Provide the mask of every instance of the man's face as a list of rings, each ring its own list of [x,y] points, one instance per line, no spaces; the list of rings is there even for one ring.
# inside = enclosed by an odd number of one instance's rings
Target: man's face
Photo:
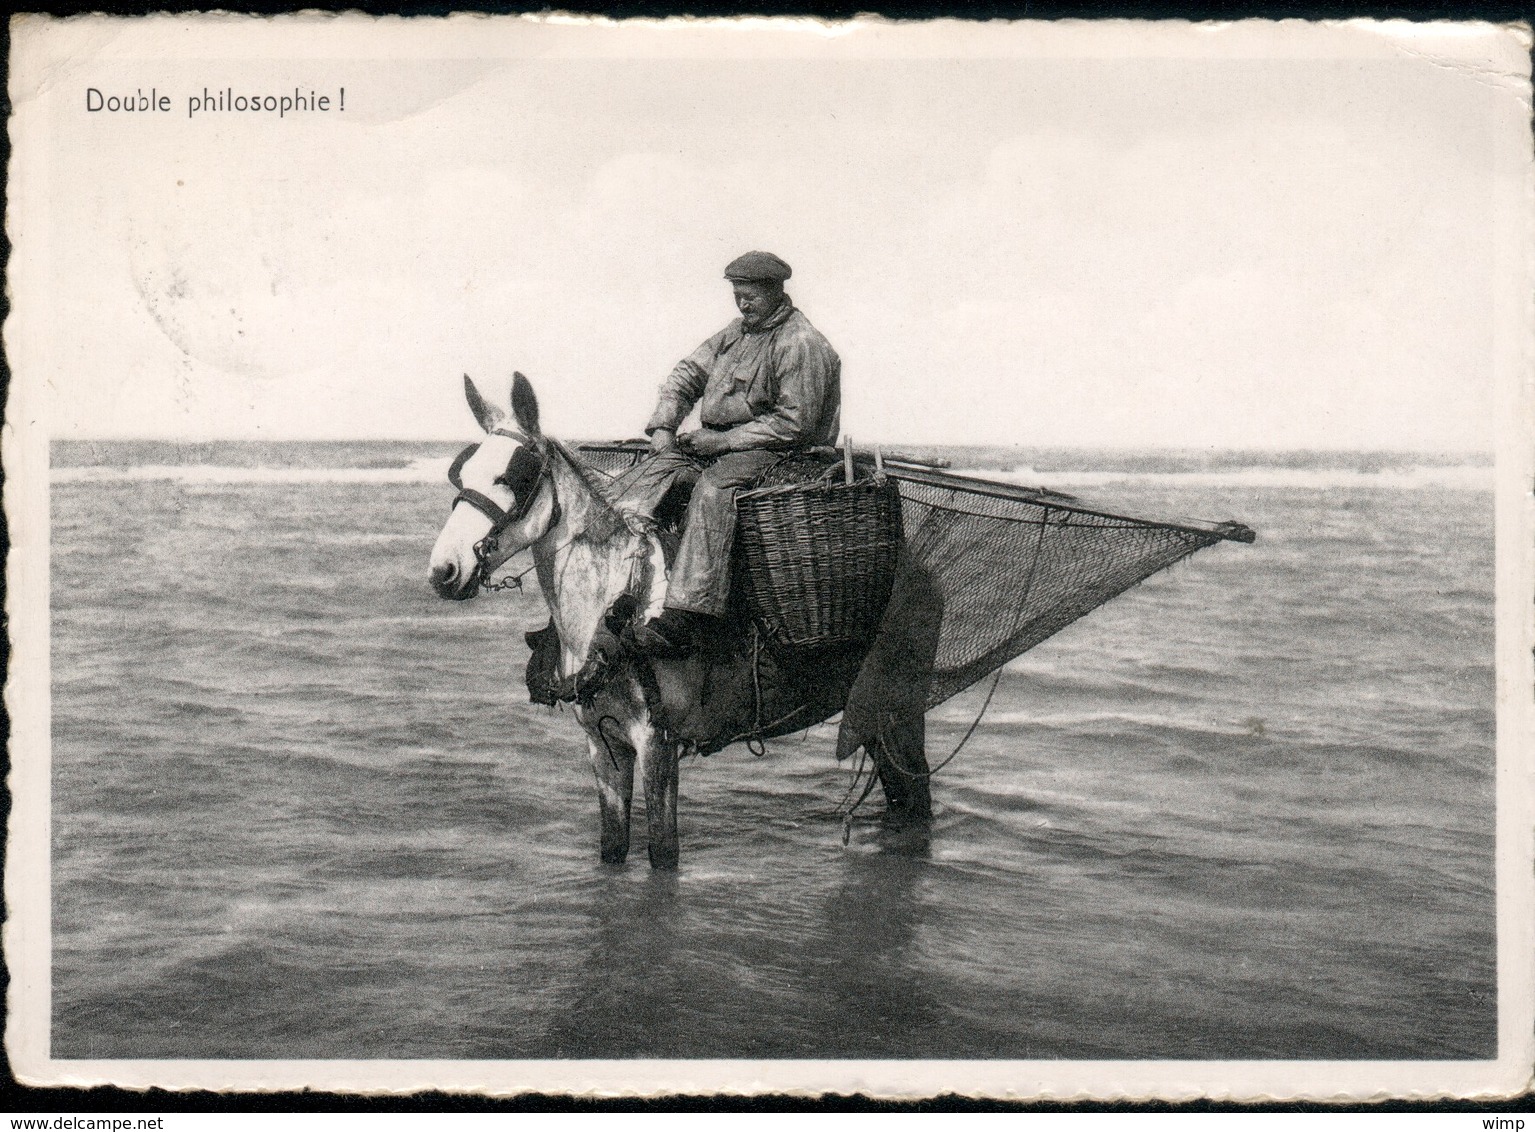
[[[761,322],[777,308],[783,297],[782,287],[768,282],[732,280],[736,305],[747,325],[750,326]]]

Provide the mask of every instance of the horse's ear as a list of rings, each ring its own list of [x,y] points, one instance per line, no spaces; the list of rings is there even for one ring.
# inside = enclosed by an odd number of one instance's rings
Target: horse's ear
[[[536,395],[530,382],[522,373],[514,373],[511,395],[511,403],[514,416],[520,428],[530,436],[540,435],[539,422],[539,410]]]
[[[483,431],[489,433],[499,426],[504,415],[501,411],[485,401],[469,376],[465,373],[464,378],[465,397],[471,410]]]

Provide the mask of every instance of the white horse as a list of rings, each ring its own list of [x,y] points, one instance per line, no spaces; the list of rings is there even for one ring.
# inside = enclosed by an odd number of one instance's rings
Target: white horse
[[[839,738],[839,758],[865,746],[871,753],[893,817],[925,820],[931,812],[922,736],[922,704],[893,712],[884,701],[884,690],[911,679],[889,671],[904,664],[912,649],[901,645],[894,658],[862,650],[803,658],[773,656],[747,643],[746,634],[728,626],[698,654],[678,661],[643,661],[619,649],[597,681],[580,690],[576,703],[598,789],[602,860],[620,864],[627,857],[635,772],[643,783],[652,867],[675,867],[678,857],[677,809],[678,765],[684,749],[717,750],[740,738],[768,738],[797,731],[846,710]],[[466,375],[465,396],[486,438],[460,455],[449,477],[460,492],[431,553],[429,582],[444,599],[472,598],[497,568],[518,552],[531,547],[538,578],[562,644],[561,671],[567,677],[590,670],[589,654],[615,601],[628,594],[628,618],[637,622],[659,614],[665,598],[666,567],[662,544],[650,522],[615,508],[601,486],[567,447],[541,433],[536,395],[526,377],[514,375],[510,413],[486,401]],[[864,702],[879,705],[859,712],[850,694],[861,673],[865,676]],[[934,609],[933,600],[913,586],[914,598]]]
[[[665,572],[661,546],[655,535],[610,507],[576,459],[562,444],[540,433],[536,396],[525,376],[514,377],[511,414],[486,401],[466,376],[466,398],[486,437],[456,470],[461,492],[431,554],[430,581],[441,596],[460,600],[472,597],[491,572],[515,554],[531,546],[538,576],[563,647],[562,671],[573,674],[582,668],[605,611],[624,592],[640,598],[646,617],[659,613],[664,596]],[[649,858],[654,867],[674,867],[679,857],[676,814],[679,746],[666,740],[654,723],[635,671],[624,667],[575,710],[584,731],[600,799],[602,860],[620,864],[627,856],[636,765],[643,783],[649,830]]]

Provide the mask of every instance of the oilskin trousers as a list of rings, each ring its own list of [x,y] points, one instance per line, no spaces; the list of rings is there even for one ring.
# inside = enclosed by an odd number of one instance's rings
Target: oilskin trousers
[[[762,473],[785,457],[783,452],[759,450],[726,453],[710,461],[694,458],[673,447],[648,458],[625,477],[627,499],[651,511],[675,480],[697,477],[667,590],[666,607],[718,617],[725,613],[729,594],[731,552],[736,531],[735,494],[738,489],[754,484]]]

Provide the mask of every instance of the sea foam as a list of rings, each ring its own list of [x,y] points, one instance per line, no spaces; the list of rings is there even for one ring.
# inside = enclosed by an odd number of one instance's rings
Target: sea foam
[[[1269,488],[1310,490],[1349,489],[1491,491],[1496,481],[1493,467],[1468,465],[1424,466],[1372,471],[1344,468],[1295,468],[1253,467],[1200,471],[1038,471],[1030,469],[955,471],[960,474],[1026,486],[1068,490],[1136,483],[1159,486]],[[143,464],[131,466],[94,465],[54,467],[49,475],[52,483],[81,483],[166,481],[189,484],[444,484],[451,459],[420,456],[399,467],[324,467]]]
[[[134,466],[78,466],[53,468],[49,476],[52,483],[80,483],[166,481],[190,484],[380,484],[445,483],[451,459],[421,457],[401,467],[330,467],[191,465],[150,464]]]

